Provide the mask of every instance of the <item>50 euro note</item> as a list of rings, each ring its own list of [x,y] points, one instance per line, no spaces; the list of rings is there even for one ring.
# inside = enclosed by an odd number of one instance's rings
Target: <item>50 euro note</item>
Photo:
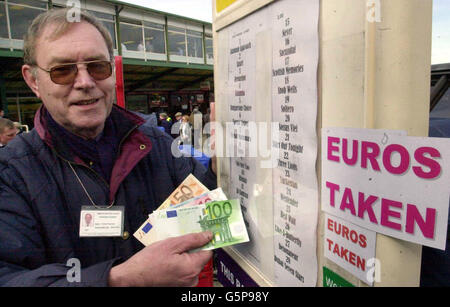
[[[178,204],[195,197],[203,194],[209,191],[196,177],[191,174],[189,174],[186,178],[158,208],[157,210],[165,209]]]
[[[154,230],[150,239],[141,241],[142,242],[155,242],[169,238],[197,232],[210,231],[213,233],[213,239],[206,245],[196,250],[209,250],[241,243],[248,242],[249,238],[242,214],[239,202],[238,200],[225,200],[223,201],[215,201],[190,207],[176,208],[158,211],[153,214],[152,221],[152,229]]]

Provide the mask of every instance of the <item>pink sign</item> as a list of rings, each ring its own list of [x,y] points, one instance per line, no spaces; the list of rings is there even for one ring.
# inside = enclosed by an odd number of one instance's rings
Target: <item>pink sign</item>
[[[339,128],[324,128],[322,132],[322,210],[368,229],[404,240],[445,250],[449,201],[450,163],[450,139],[402,136],[392,131]]]

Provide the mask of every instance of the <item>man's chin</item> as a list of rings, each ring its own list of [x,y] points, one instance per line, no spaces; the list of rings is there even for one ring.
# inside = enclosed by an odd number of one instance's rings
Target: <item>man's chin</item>
[[[78,124],[71,127],[71,132],[77,135],[86,139],[92,139],[96,137],[103,131],[104,125],[104,121],[94,124],[91,122],[87,124]]]

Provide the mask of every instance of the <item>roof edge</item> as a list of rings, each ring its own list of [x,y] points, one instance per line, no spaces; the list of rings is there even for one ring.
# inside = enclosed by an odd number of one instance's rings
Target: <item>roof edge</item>
[[[161,11],[138,5],[121,1],[117,0],[100,0],[111,4],[127,6],[133,8],[143,10],[154,13],[165,15],[169,17],[179,18],[182,19],[206,25],[211,25],[212,27],[212,23],[210,22],[205,21],[191,18],[166,12]]]

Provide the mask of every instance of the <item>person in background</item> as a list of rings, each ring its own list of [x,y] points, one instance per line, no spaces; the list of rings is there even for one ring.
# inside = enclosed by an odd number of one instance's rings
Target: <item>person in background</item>
[[[180,145],[190,145],[191,143],[191,135],[192,131],[189,120],[189,116],[187,115],[183,115],[182,117],[182,121],[180,129]]]
[[[180,136],[180,132],[182,121],[182,113],[180,112],[178,112],[174,115],[175,119],[175,120],[171,128],[171,134],[174,139],[175,139]]]
[[[163,127],[165,132],[170,135],[171,133],[171,129],[172,125],[168,118],[167,114],[163,112],[159,114],[159,126]]]
[[[177,112],[175,115],[176,122],[177,122],[181,123],[182,121],[182,116],[183,116],[181,112]]]
[[[2,148],[6,146],[14,137],[16,137],[18,130],[12,121],[8,119],[4,118],[0,118],[0,148]]]
[[[202,139],[202,134],[203,123],[202,125],[203,116],[201,112],[199,111],[198,107],[195,107],[192,112],[189,118],[190,126],[191,124],[191,129],[193,130],[192,134],[191,143],[195,148],[201,148],[201,144],[200,143]]]
[[[30,25],[24,40],[24,64],[21,72],[27,84],[42,103],[35,116],[33,130],[17,137],[0,152],[0,286],[197,286],[199,274],[212,257],[212,251],[192,251],[207,244],[212,238],[212,232],[203,232],[162,240],[145,247],[132,235],[148,217],[182,182],[191,173],[210,190],[218,187],[214,161],[206,168],[193,158],[171,154],[173,138],[155,128],[144,125],[144,119],[115,104],[115,86],[113,41],[108,31],[98,19],[85,11],[80,11],[78,23],[68,21],[67,16],[71,10],[67,9],[51,9],[37,16]],[[98,227],[94,236],[83,234],[83,217],[89,212],[105,212],[113,228]],[[68,278],[73,272],[73,259],[78,262],[78,279]],[[120,229],[119,233],[110,233],[111,229]]]

